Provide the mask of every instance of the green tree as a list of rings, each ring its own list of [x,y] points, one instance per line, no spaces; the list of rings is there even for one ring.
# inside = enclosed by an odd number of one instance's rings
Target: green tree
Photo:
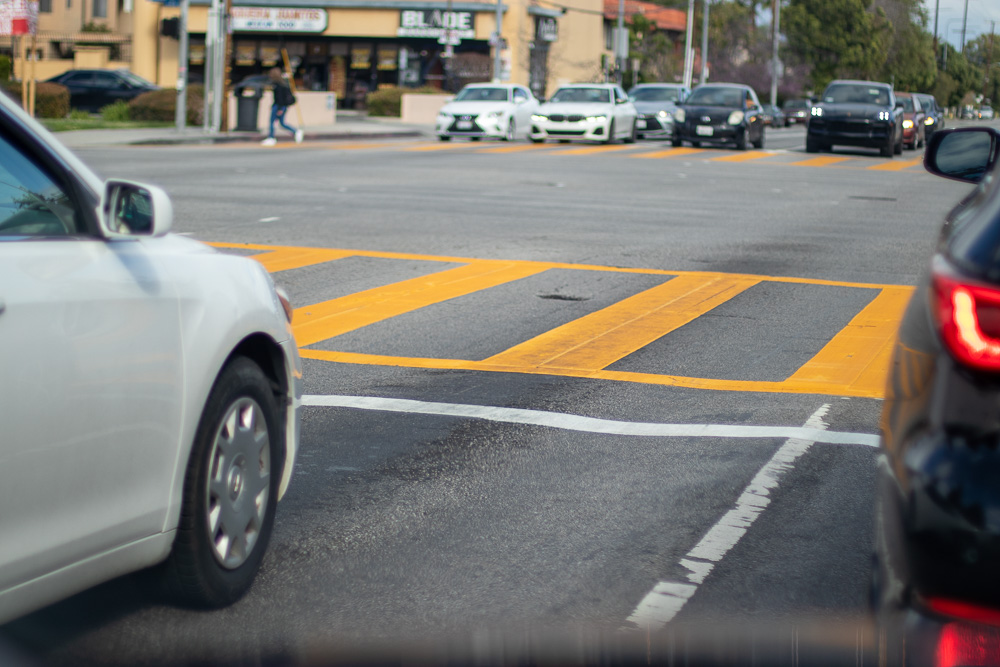
[[[640,14],[632,16],[629,27],[630,39],[629,59],[640,61],[638,75],[630,83],[672,81],[678,79],[683,69],[683,56],[675,53],[672,42],[664,32],[657,30],[654,22]]]
[[[782,24],[790,52],[811,68],[810,79],[815,90],[821,90],[834,78],[876,79],[887,59],[890,34],[888,22],[883,11],[871,8],[870,0],[790,0],[782,16]]]
[[[932,89],[937,74],[933,50],[933,39],[927,28],[927,14],[919,0],[874,0],[874,6],[883,12],[888,22],[889,32],[888,49],[884,63],[878,74],[879,79],[892,82],[896,90],[925,92]]]
[[[983,80],[983,71],[974,65],[961,53],[954,48],[950,43],[944,42],[942,47],[944,52],[942,66],[939,71],[934,93],[939,102],[947,106],[960,106],[967,97],[974,93],[980,92]]]

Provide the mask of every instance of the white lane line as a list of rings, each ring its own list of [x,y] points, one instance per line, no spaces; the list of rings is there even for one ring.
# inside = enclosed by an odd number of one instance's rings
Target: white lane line
[[[267,217],[259,220],[259,222],[265,223],[280,220],[280,217]]]
[[[792,438],[785,442],[745,488],[736,503],[705,535],[701,540],[679,563],[689,571],[687,578],[690,583],[660,581],[642,600],[627,620],[626,629],[658,630],[670,622],[694,594],[712,570],[739,541],[770,503],[770,494],[777,489],[781,478],[794,468],[795,461],[819,440]],[[822,420],[831,406],[825,403],[806,422],[807,427],[822,431],[827,427]]]
[[[877,447],[879,438],[875,435],[861,433],[829,431],[814,427],[808,422],[805,427],[784,427],[745,425],[675,424],[615,421],[560,413],[532,410],[373,397],[334,395],[305,395],[302,400],[303,406],[338,407],[369,410],[473,418],[498,422],[544,426],[568,430],[624,436],[740,438],[793,438],[818,443]]]

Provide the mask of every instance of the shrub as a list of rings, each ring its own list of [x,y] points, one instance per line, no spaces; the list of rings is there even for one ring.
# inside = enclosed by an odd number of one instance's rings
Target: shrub
[[[177,91],[172,88],[167,88],[141,94],[128,103],[128,116],[131,120],[140,121],[152,121],[171,122],[175,121]],[[188,85],[186,102],[187,112],[187,125],[200,125],[203,121],[203,85]]]
[[[12,72],[12,61],[10,57],[5,55],[0,55],[0,81],[5,81],[9,80]]]
[[[401,112],[401,98],[403,94],[442,94],[442,90],[428,86],[417,88],[401,88],[392,86],[382,88],[367,95],[366,100],[369,115],[380,116],[399,117]]]
[[[61,84],[46,82],[38,82],[36,86],[35,109],[35,115],[39,118],[64,118],[70,113],[70,97],[69,90]],[[5,92],[17,102],[21,102],[22,91],[21,82],[17,81],[7,81],[2,84]]]
[[[112,104],[105,106],[100,109],[100,115],[105,121],[114,122],[121,122],[130,120],[130,113],[129,104],[123,100],[118,100]]]
[[[77,109],[71,109],[68,118],[74,120],[82,120],[89,119],[93,116],[88,112],[83,110]]]

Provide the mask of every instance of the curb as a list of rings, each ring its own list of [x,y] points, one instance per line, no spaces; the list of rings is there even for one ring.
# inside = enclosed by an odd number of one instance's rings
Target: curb
[[[261,134],[247,134],[235,135],[231,133],[217,135],[201,136],[195,135],[187,137],[165,137],[131,140],[127,145],[143,146],[195,144],[216,144],[260,142],[265,135]],[[410,138],[426,136],[423,132],[415,130],[404,130],[406,131],[309,134],[304,135],[304,142],[315,141],[330,141],[364,139],[395,138]],[[295,143],[291,141],[286,143]]]

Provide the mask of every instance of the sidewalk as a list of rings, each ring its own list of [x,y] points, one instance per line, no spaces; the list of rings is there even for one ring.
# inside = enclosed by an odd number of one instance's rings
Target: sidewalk
[[[188,127],[179,132],[173,127],[112,130],[81,130],[55,133],[57,137],[70,148],[123,145],[157,145],[210,144],[240,142],[259,142],[266,137],[266,121],[259,132],[236,132],[207,134],[197,127]],[[338,112],[336,123],[320,126],[304,127],[304,142],[364,139],[395,138],[435,138],[433,125],[404,124],[397,118],[371,118],[355,112]],[[278,127],[276,134],[278,146],[294,141],[288,133]]]

